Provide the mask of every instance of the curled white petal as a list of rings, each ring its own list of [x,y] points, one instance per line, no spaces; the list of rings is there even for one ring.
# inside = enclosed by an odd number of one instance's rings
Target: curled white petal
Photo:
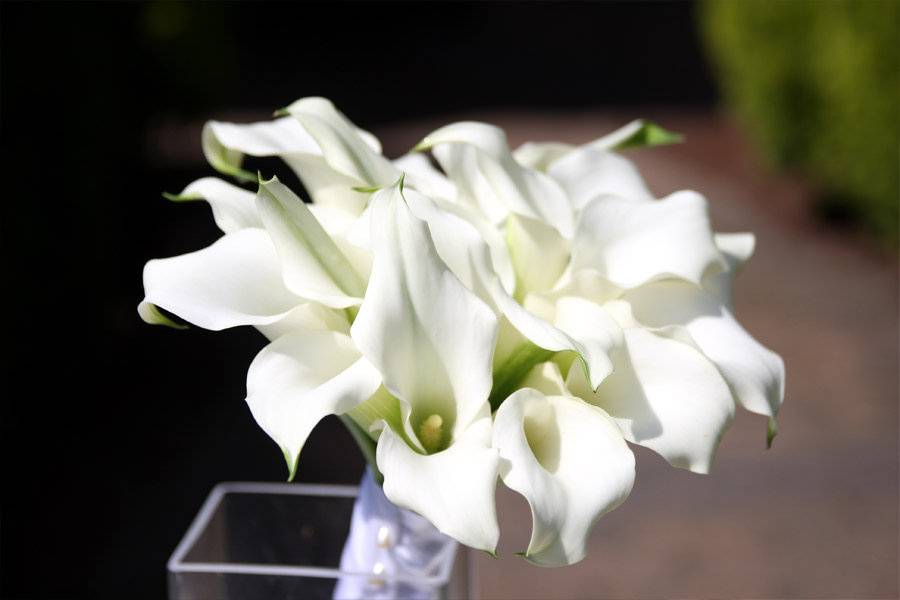
[[[244,155],[259,156],[279,156],[302,153],[311,154],[321,154],[315,141],[295,119],[283,118],[268,122],[242,124],[214,121],[207,122],[204,127],[202,137],[203,152],[211,166],[218,171],[235,177],[246,182],[256,181],[256,176],[241,168]]]
[[[372,272],[365,297],[351,331],[353,338],[362,352],[383,374],[385,387],[410,406],[414,429],[430,416],[439,415],[443,420],[445,431],[455,434],[469,424],[485,403],[491,386],[491,360],[497,332],[497,319],[492,310],[460,282],[438,255],[426,223],[411,213],[399,185],[376,192],[371,199],[371,243],[373,254]]]
[[[425,517],[441,531],[466,545],[493,553],[498,542],[499,534],[494,497],[499,464],[498,452],[490,446],[490,415],[485,402],[477,419],[446,450],[430,455],[416,453],[389,427],[383,430],[377,444],[376,457],[378,467],[384,476],[383,488],[386,496],[396,505],[415,511]]]
[[[256,156],[277,156],[283,159],[299,177],[314,202],[338,206],[358,213],[363,209],[366,196],[353,190],[361,181],[336,169],[328,163],[317,140],[293,117],[285,117],[273,121],[244,124],[210,121],[205,125],[203,133],[203,150],[208,160],[215,169],[245,182],[257,182],[257,175],[241,168],[245,155]],[[380,146],[374,137],[356,128],[355,132],[368,152],[380,153]]]
[[[623,351],[613,355],[614,372],[603,381],[596,393],[592,393],[579,369],[569,369],[567,385],[573,393],[605,410],[618,424],[627,440],[647,447],[659,453],[674,466],[700,473],[708,473],[722,436],[733,420],[734,406],[730,390],[714,365],[698,350],[683,341],[640,328],[624,330],[625,344]]]
[[[513,156],[518,163],[528,168],[543,172],[547,172],[553,163],[560,158],[572,151],[576,147],[569,144],[554,142],[526,142],[519,147],[513,152]]]
[[[633,287],[655,279],[677,277],[699,284],[706,269],[723,261],[714,242],[705,199],[694,191],[680,191],[656,202],[635,202],[613,196],[604,196],[591,201],[581,213],[573,246],[572,269],[593,268],[613,283],[624,288]]]
[[[434,152],[444,170],[461,191],[472,196],[488,217],[498,223],[510,212],[546,222],[566,238],[571,238],[574,223],[572,209],[563,189],[547,175],[518,164],[509,149],[504,132],[497,127],[482,123],[462,122],[443,127],[428,135],[416,148],[423,149],[450,144],[451,152]]]
[[[618,343],[621,338],[617,325],[603,314],[601,308],[569,311],[571,318],[560,312],[560,320],[555,326],[556,313],[539,315],[518,303],[501,283],[491,268],[492,256],[485,242],[473,225],[455,214],[440,209],[434,202],[414,192],[408,192],[409,205],[414,214],[427,222],[438,253],[443,260],[468,288],[500,314],[507,318],[514,328],[535,345],[549,351],[574,351],[582,358],[590,373],[590,378],[595,388],[611,370],[611,364],[607,354],[610,348]],[[587,319],[578,324],[577,319]],[[566,332],[560,326],[569,327]]]
[[[336,332],[299,329],[283,335],[265,347],[251,363],[247,378],[247,402],[257,423],[282,449],[287,459],[292,476],[301,450],[311,431],[320,420],[330,414],[343,414],[371,397],[380,386],[381,378],[377,370],[361,356],[348,336]]]
[[[215,177],[206,177],[195,181],[188,185],[180,194],[168,197],[177,201],[182,201],[203,199],[209,203],[217,226],[225,233],[230,233],[240,229],[252,227],[261,228],[262,224],[255,207],[255,194]]]
[[[635,165],[630,160],[616,153],[601,150],[585,145],[569,153],[554,162],[547,173],[560,184],[567,193],[574,209],[579,211],[595,198],[601,195],[613,195],[632,200],[649,201],[654,199]]]
[[[784,364],[780,357],[757,342],[737,321],[725,305],[714,295],[694,285],[676,281],[665,281],[650,284],[631,290],[623,298],[630,303],[634,317],[646,327],[684,326],[700,349],[717,367],[734,392],[735,399],[747,410],[772,417],[776,416],[784,397]]]
[[[602,307],[590,308],[580,305],[585,310],[578,315],[589,318],[590,328],[586,323],[581,326],[574,320],[578,318],[572,313],[572,320],[560,313],[561,320],[556,324],[552,323],[556,315],[538,315],[518,303],[507,294],[502,293],[495,288],[495,299],[500,310],[515,330],[536,346],[554,352],[573,351],[580,357],[588,373],[592,389],[597,388],[613,369],[609,351],[620,343],[621,337],[618,325],[604,313]],[[567,331],[558,325],[566,326]]]
[[[506,227],[506,239],[517,282],[516,295],[521,298],[529,293],[549,290],[555,286],[566,269],[570,256],[570,241],[561,236],[557,231],[544,222],[518,215],[513,214],[508,217]]]
[[[341,308],[359,304],[365,289],[365,282],[344,254],[310,211],[309,206],[276,179],[266,182],[261,182],[256,201],[259,214],[269,233],[280,257],[286,286],[299,296],[320,302],[330,307]]]
[[[429,198],[447,201],[455,201],[457,196],[456,186],[442,173],[432,165],[426,156],[420,153],[409,153],[393,161],[393,166],[406,174],[405,187],[415,189]]]
[[[143,277],[145,296],[142,306],[156,305],[200,327],[216,330],[243,325],[270,325],[284,318],[304,301],[285,287],[277,254],[268,234],[263,229],[247,228],[225,235],[210,246],[201,250],[171,258],[151,260],[145,265]]]
[[[724,259],[724,264],[713,267],[704,274],[702,282],[704,288],[718,296],[729,309],[733,310],[733,282],[736,275],[753,254],[755,247],[755,236],[751,233],[715,233],[714,240]]]
[[[287,107],[286,111],[297,120],[315,141],[327,163],[336,171],[346,176],[368,185],[388,185],[396,181],[400,173],[379,151],[375,150],[355,126],[326,99],[317,97],[308,97],[296,101]]]
[[[325,331],[334,331],[349,335],[349,324],[347,312],[327,307],[317,302],[304,302],[290,311],[282,318],[270,324],[256,325],[257,329],[271,341],[276,339],[296,329],[318,330]]]
[[[565,396],[546,396],[537,390],[525,388],[508,397],[496,412],[493,431],[493,446],[498,449],[501,459],[500,473],[505,485],[525,496],[531,508],[533,523],[531,538],[524,557],[541,566],[565,566],[579,561],[585,557],[587,536],[596,520],[623,502],[630,492],[634,481],[634,458],[615,422],[602,410],[579,399]]]

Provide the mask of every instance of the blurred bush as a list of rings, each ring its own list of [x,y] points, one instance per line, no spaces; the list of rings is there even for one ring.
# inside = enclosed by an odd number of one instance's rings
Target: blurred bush
[[[900,117],[900,2],[893,0],[801,0],[789,1],[767,0],[708,0],[699,6],[702,32],[726,100],[746,124],[749,134],[776,166],[798,168],[813,178],[825,193],[819,206],[829,213],[859,219],[884,240],[895,245],[898,240]]]

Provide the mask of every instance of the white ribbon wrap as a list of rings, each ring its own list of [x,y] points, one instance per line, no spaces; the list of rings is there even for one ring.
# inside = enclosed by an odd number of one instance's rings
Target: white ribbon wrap
[[[363,477],[353,512],[350,531],[343,550],[340,567],[342,572],[367,574],[371,576],[346,576],[339,578],[333,596],[335,600],[365,599],[386,600],[390,599],[427,600],[438,597],[438,588],[427,582],[446,572],[446,566],[453,560],[456,542],[436,529],[429,521],[414,512],[399,508],[390,502],[368,468]]]

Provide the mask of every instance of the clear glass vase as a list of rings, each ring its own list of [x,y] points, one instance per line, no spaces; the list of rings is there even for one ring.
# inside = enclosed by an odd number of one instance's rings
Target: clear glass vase
[[[471,598],[467,551],[442,534],[420,516],[390,505],[368,471],[360,486],[260,483],[221,483],[213,489],[168,562],[169,595],[172,600],[242,600],[362,598],[391,599]]]

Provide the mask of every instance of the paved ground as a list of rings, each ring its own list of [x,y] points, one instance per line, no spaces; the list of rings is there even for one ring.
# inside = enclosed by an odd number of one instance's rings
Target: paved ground
[[[710,199],[715,226],[721,231],[755,231],[758,241],[756,254],[737,282],[738,317],[756,337],[782,355],[787,365],[787,399],[781,415],[781,434],[770,451],[764,451],[765,420],[747,413],[740,414],[722,446],[713,474],[700,476],[674,470],[654,454],[638,449],[638,478],[630,500],[601,521],[592,534],[589,557],[577,566],[553,570],[532,567],[512,554],[526,546],[531,523],[525,500],[506,490],[499,495],[502,535],[499,560],[474,554],[474,569],[480,598],[643,598],[666,597],[796,598],[897,598],[898,590],[898,263],[857,235],[829,230],[808,215],[809,193],[797,182],[772,176],[756,165],[736,129],[719,118],[647,114],[687,136],[687,144],[633,154],[654,191],[660,195],[682,188],[698,189]],[[513,145],[528,139],[585,142],[628,120],[608,116],[502,115],[483,113],[463,116],[492,121],[507,127]],[[397,154],[447,118],[378,131],[389,153]]]

